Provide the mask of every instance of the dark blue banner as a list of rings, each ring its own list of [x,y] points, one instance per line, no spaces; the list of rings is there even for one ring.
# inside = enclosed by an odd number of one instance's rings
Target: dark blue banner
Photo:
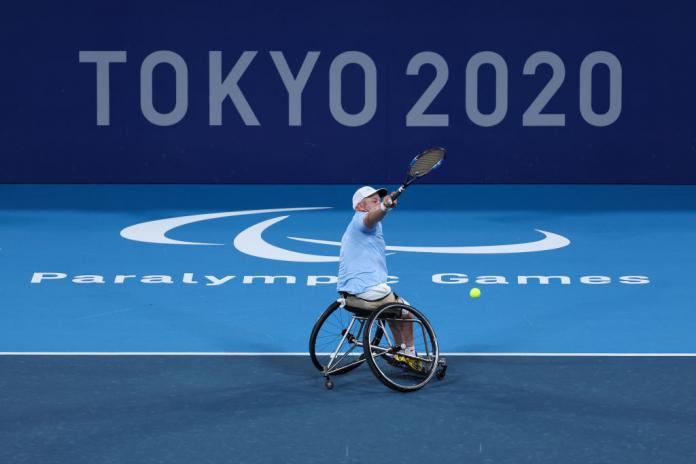
[[[93,2],[26,2],[7,5],[0,20],[3,65],[0,79],[0,182],[364,183],[401,181],[407,160],[430,145],[449,149],[445,167],[425,181],[439,183],[696,183],[695,55],[696,9],[692,4],[660,5],[653,2],[458,1],[340,2],[262,0],[254,2],[123,2],[98,5]]]

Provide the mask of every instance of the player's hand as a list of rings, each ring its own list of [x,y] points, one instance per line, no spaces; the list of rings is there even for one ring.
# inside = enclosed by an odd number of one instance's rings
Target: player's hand
[[[384,204],[386,208],[391,209],[397,206],[397,204],[398,200],[392,200],[392,195],[397,192],[391,192],[393,193],[384,197]]]

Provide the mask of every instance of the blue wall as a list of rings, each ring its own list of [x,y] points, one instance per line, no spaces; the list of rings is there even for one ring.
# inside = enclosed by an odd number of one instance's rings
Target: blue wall
[[[3,62],[0,78],[0,182],[198,182],[269,183],[400,182],[405,164],[418,150],[438,144],[450,149],[446,167],[426,180],[430,182],[574,183],[696,183],[696,102],[695,5],[634,2],[483,1],[397,2],[352,1],[348,2],[259,0],[254,2],[121,2],[98,6],[83,0],[67,4],[44,1],[11,4],[0,17],[0,40]],[[243,117],[231,99],[209,104],[210,79],[221,83],[245,52],[256,52],[237,84],[250,109]],[[314,57],[318,58],[301,92],[301,106],[292,104],[270,51],[283,52],[275,61],[286,62],[293,77]],[[99,110],[97,100],[97,67],[88,51],[117,51],[118,62],[111,63]],[[433,82],[445,83],[423,113],[444,116],[416,117],[408,125],[407,115]],[[545,86],[560,83],[540,113],[558,115],[522,119]],[[440,61],[440,71],[428,63],[407,73],[409,62],[423,51],[435,52],[425,62]],[[538,51],[553,52],[540,61],[556,61],[556,71],[547,63],[535,69],[528,60]],[[178,99],[173,66],[164,63],[147,69],[159,59],[180,62]],[[210,71],[211,51],[221,51],[221,74]],[[497,100],[495,72],[489,61],[499,61]],[[357,52],[367,71],[352,62]],[[485,63],[475,72],[477,59]],[[214,108],[222,108],[217,122]],[[600,64],[588,66],[594,56]]]

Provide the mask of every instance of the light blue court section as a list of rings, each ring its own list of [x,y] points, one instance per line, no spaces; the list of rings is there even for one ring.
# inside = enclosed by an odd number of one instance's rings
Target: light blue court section
[[[338,248],[331,244],[305,241],[338,242],[351,216],[350,199],[357,185],[317,186],[83,185],[44,186],[4,185],[0,187],[0,352],[306,352],[309,333],[316,317],[336,296],[334,284],[327,284],[336,273]],[[383,222],[388,246],[409,248],[388,256],[389,273],[399,278],[392,288],[431,317],[444,352],[637,353],[696,353],[696,307],[693,290],[696,255],[696,187],[690,186],[508,186],[413,185],[401,198],[399,207]],[[503,245],[555,247],[544,251],[511,252],[474,254],[460,248]],[[472,285],[482,289],[482,297],[475,301],[467,296]],[[321,208],[244,214],[240,211]],[[432,253],[432,247],[454,247],[448,253]]]

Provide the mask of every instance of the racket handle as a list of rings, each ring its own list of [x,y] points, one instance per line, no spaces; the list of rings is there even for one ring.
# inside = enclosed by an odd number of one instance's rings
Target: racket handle
[[[394,201],[401,195],[401,194],[405,189],[404,185],[400,186],[398,190],[390,195],[393,202]]]

